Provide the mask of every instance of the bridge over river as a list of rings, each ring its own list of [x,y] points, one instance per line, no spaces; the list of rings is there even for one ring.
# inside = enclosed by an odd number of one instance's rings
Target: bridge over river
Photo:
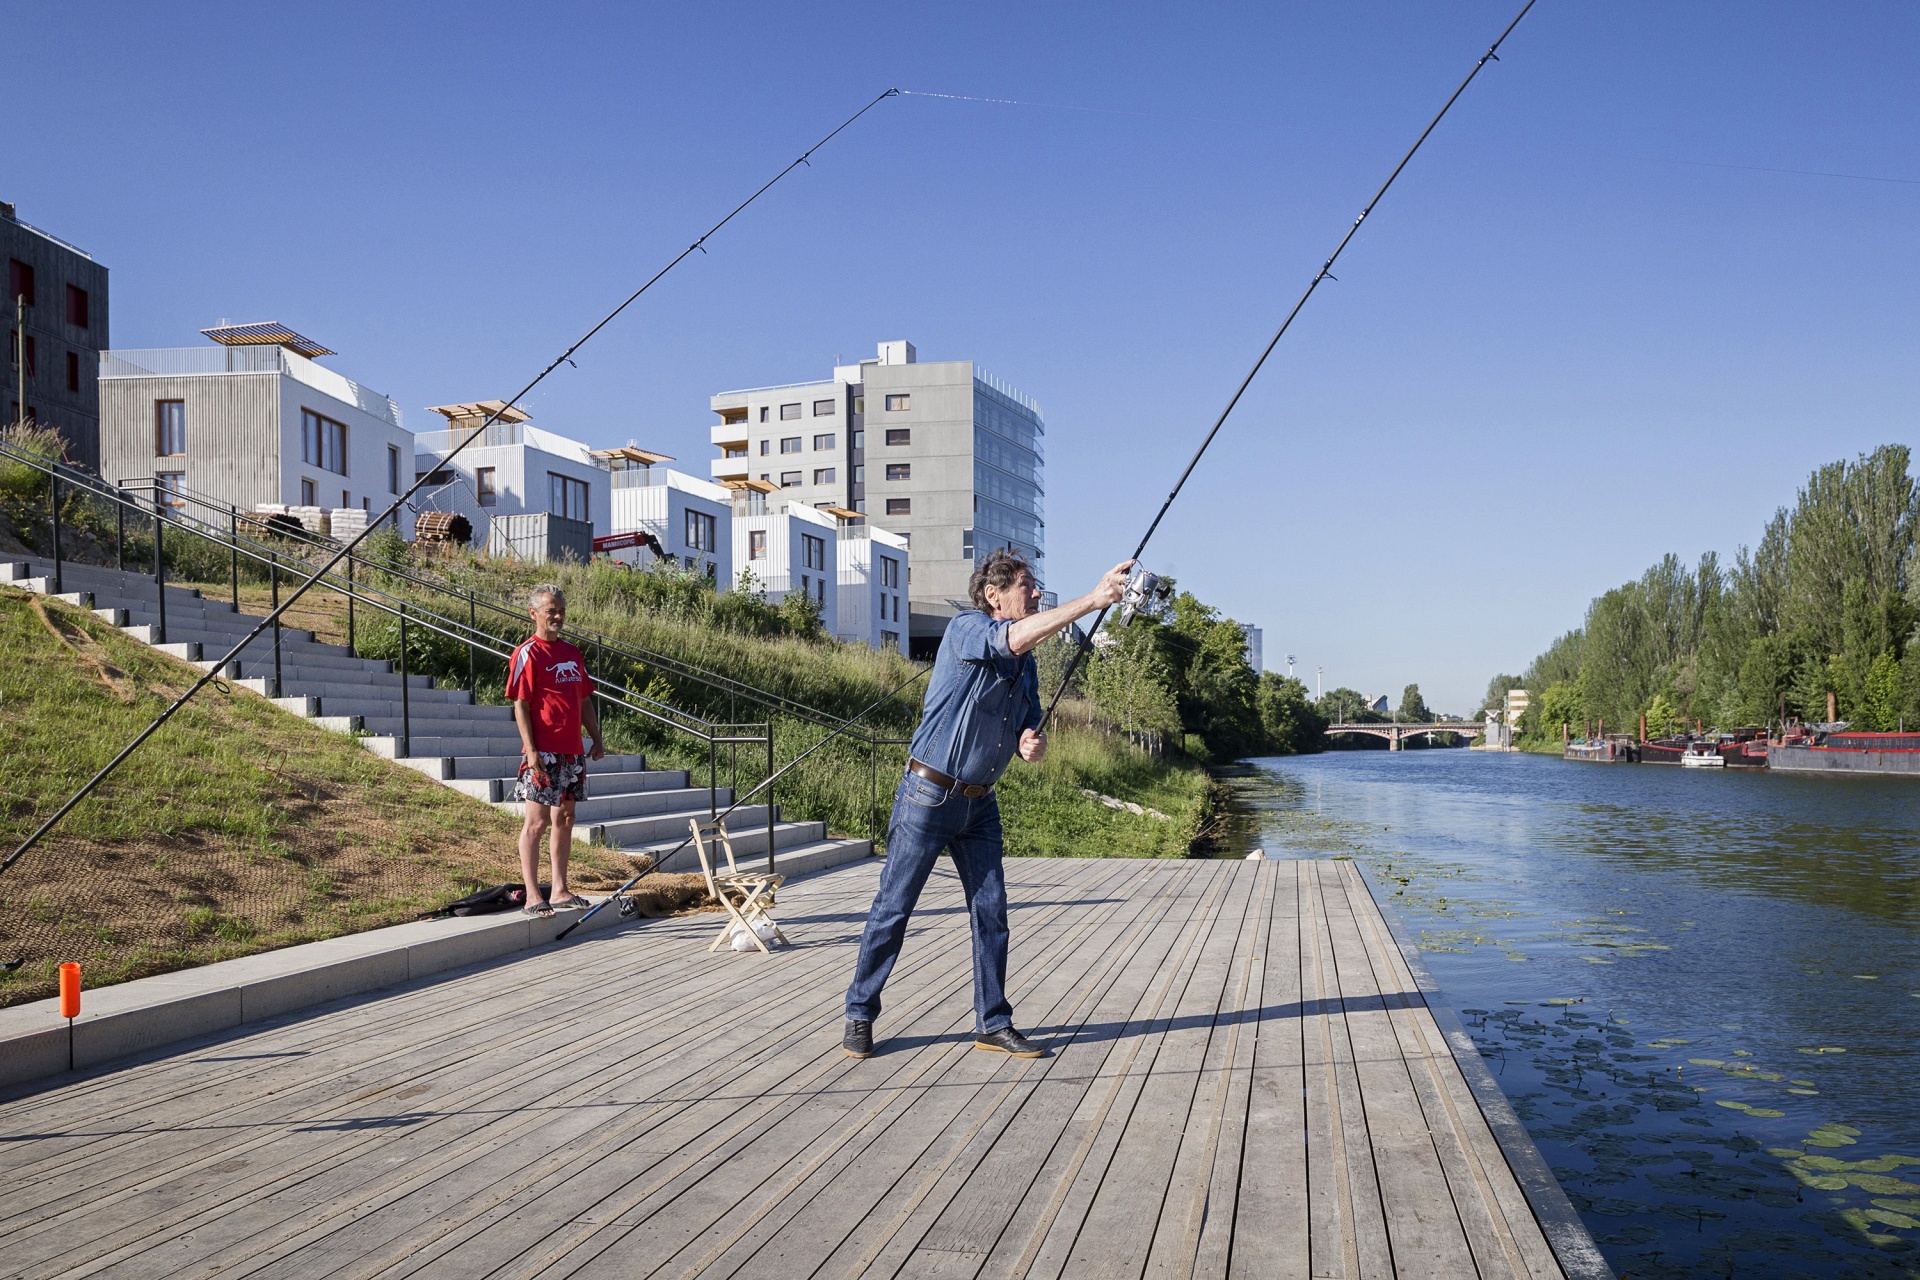
[[[1401,750],[1404,739],[1415,736],[1448,733],[1470,738],[1483,736],[1485,732],[1484,724],[1468,721],[1448,721],[1424,723],[1370,722],[1356,723],[1338,723],[1329,725],[1326,731],[1329,736],[1340,733],[1366,734],[1387,739],[1391,750]]]

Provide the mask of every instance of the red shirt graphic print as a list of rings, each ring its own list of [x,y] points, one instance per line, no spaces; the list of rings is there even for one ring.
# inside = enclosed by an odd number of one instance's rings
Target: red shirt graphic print
[[[581,650],[564,640],[544,641],[534,637],[521,645],[513,653],[505,694],[508,699],[529,703],[535,750],[546,753],[579,754],[583,752],[581,707],[594,690]]]

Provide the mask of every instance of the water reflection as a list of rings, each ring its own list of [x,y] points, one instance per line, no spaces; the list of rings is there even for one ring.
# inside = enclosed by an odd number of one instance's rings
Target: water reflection
[[[1236,852],[1263,845],[1272,856],[1354,856],[1418,939],[1430,967],[1617,1271],[1634,1278],[1726,1276],[1920,1277],[1920,1049],[1920,939],[1915,932],[1920,783],[1892,780],[1832,780],[1578,764],[1531,756],[1432,751],[1342,754],[1260,761],[1227,779],[1235,794],[1228,841]]]

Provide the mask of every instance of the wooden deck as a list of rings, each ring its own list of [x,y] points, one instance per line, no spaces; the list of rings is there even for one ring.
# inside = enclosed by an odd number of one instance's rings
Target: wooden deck
[[[1053,1058],[1029,1062],[972,1050],[967,922],[949,866],[936,871],[889,989],[876,1057],[859,1063],[840,1053],[841,1000],[877,859],[793,885],[779,913],[796,947],[770,957],[704,952],[719,916],[653,922],[377,998],[363,998],[8,1101],[0,1109],[0,1274],[13,1275],[210,1276],[930,1276],[1561,1277],[1562,1271],[1389,932],[1350,862],[1010,860],[1014,945],[1009,982],[1019,1025],[1057,1048]]]

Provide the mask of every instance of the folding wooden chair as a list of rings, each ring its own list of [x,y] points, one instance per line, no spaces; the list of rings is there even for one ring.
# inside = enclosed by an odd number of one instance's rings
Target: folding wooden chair
[[[728,911],[729,919],[708,949],[710,953],[728,945],[735,928],[743,929],[760,951],[770,955],[770,950],[754,925],[765,924],[782,945],[790,945],[771,913],[774,893],[784,881],[784,876],[776,873],[740,872],[724,821],[710,823],[708,834],[725,854],[726,872],[718,872],[702,834],[702,822],[689,818],[692,837],[709,892]]]

